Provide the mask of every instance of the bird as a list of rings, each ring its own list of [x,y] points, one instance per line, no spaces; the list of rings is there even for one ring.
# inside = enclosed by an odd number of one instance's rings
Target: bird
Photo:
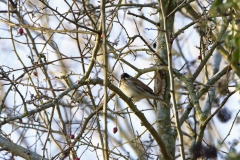
[[[132,99],[133,102],[136,102],[141,100],[145,98],[148,99],[153,99],[161,101],[164,104],[168,106],[168,103],[164,100],[163,100],[156,95],[151,88],[138,79],[131,76],[127,73],[122,73],[121,76],[121,78],[119,82],[119,86],[118,86],[121,91],[127,96]]]

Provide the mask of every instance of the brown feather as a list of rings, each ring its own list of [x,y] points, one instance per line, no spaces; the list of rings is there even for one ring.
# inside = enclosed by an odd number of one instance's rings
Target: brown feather
[[[157,95],[155,94],[154,94],[153,90],[145,84],[139,80],[133,77],[131,77],[132,83],[136,86],[140,86],[145,90],[152,94],[153,95]]]

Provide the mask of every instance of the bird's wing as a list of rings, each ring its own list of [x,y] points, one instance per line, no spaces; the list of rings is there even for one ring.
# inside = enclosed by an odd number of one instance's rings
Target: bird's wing
[[[148,91],[150,94],[155,95],[152,89],[145,84],[141,81],[137,79],[132,77],[132,80],[131,78],[133,85],[134,85],[139,89],[144,92],[144,91]]]

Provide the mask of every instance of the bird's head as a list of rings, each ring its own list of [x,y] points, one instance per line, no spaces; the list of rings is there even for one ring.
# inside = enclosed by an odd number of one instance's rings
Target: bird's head
[[[124,79],[132,77],[129,75],[130,74],[124,73],[121,75],[121,79]]]

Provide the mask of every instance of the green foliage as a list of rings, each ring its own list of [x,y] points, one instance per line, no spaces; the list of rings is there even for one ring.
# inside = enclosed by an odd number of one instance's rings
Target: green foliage
[[[226,16],[227,12],[231,11],[228,9],[238,10],[239,12],[240,8],[240,4],[239,0],[228,0],[224,3],[223,4],[223,0],[215,0],[212,5],[209,11],[209,12],[212,17],[221,16],[221,15]]]
[[[239,48],[240,44],[240,37],[239,36],[235,38],[234,37],[235,45],[236,47],[234,52],[233,53],[233,59],[232,59],[234,63],[236,63],[240,62],[240,46]]]
[[[234,150],[230,152],[229,153],[227,159],[228,160],[239,160],[240,158],[240,154],[239,154]]]
[[[240,33],[237,33],[237,34],[233,36],[233,35],[230,34],[226,35],[225,42],[226,46],[229,50],[229,52],[232,56],[232,61],[233,63],[237,63],[240,62],[240,46],[239,48],[240,44]]]
[[[232,61],[233,63],[237,63],[240,62],[240,47],[239,49],[240,43],[240,30],[239,19],[238,19],[240,12],[240,1],[238,0],[228,0],[224,3],[223,4],[222,0],[215,0],[209,11],[210,15],[213,17],[225,17],[228,19],[232,19],[230,23],[231,23],[230,27],[228,28],[229,32],[226,32],[225,35],[225,44],[229,51],[231,58],[232,56]]]

